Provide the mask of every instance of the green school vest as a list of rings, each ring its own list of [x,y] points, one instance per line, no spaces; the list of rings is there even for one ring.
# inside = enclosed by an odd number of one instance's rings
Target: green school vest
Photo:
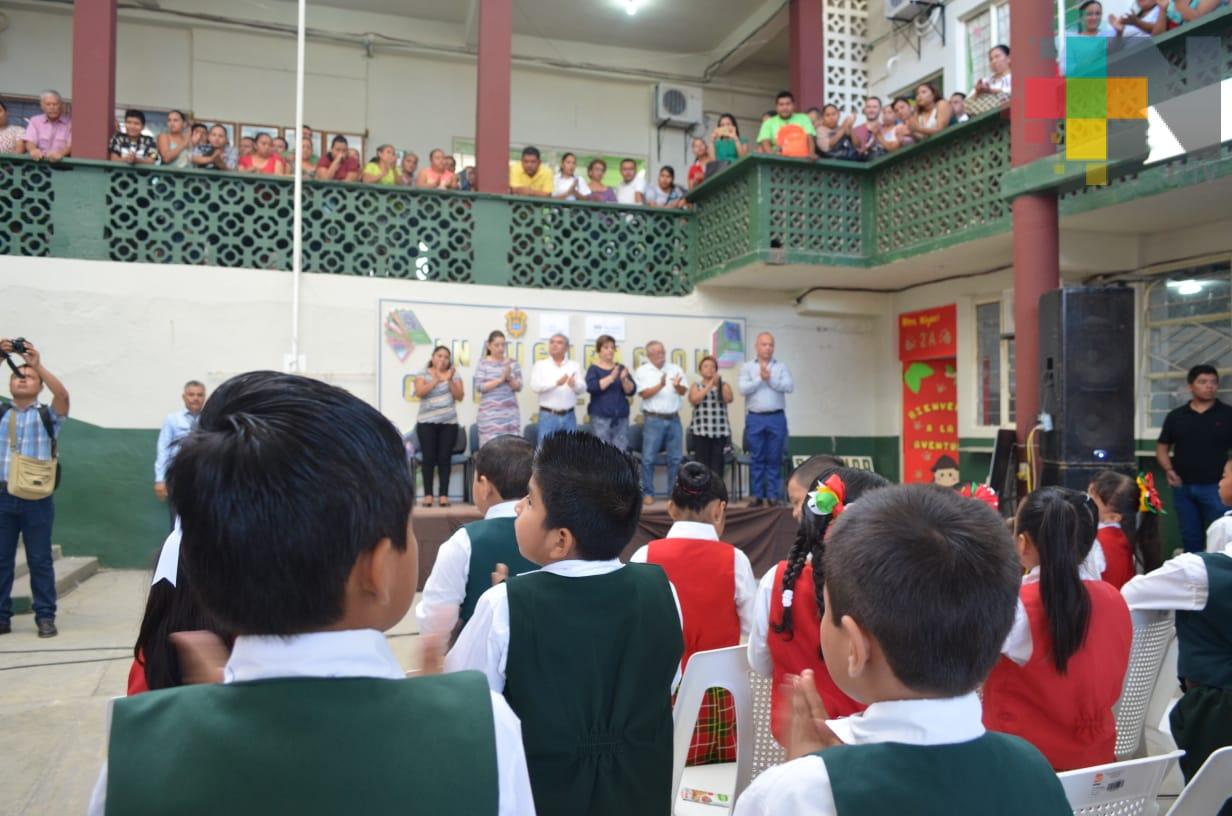
[[[1202,611],[1177,611],[1176,624],[1178,639],[1178,672],[1182,678],[1200,685],[1224,689],[1232,689],[1232,558],[1222,553],[1197,553],[1204,562],[1209,580],[1208,601]]]
[[[479,597],[492,586],[491,574],[499,562],[508,565],[510,577],[539,569],[538,565],[524,558],[519,552],[514,528],[515,520],[514,516],[480,520],[464,525],[471,544],[471,551],[465,597],[460,608],[460,622],[464,625],[472,615]]]
[[[537,816],[668,816],[671,807],[672,745],[671,685],[684,649],[676,606],[665,574],[658,565],[632,564],[607,574],[577,579],[540,571],[508,580],[510,631],[505,696],[521,722]]]
[[[838,816],[951,816],[955,814],[996,814],[1000,816],[1070,816],[1072,812],[1057,776],[1041,753],[1021,738],[987,731],[982,737],[963,743],[927,746],[898,743],[877,743],[833,746],[815,754],[824,760]]]
[[[481,672],[467,672],[406,680],[359,678],[270,680],[245,683],[189,686],[146,693],[115,701],[109,743],[106,813],[121,816],[212,814],[267,816],[271,814],[497,814],[499,797],[493,714],[489,688]]]

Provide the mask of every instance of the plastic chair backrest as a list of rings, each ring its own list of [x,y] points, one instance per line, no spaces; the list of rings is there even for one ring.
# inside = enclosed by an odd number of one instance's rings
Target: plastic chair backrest
[[[752,697],[753,723],[752,766],[750,779],[754,779],[767,769],[786,761],[786,750],[774,739],[771,729],[771,705],[773,681],[772,677],[763,675],[751,670],[749,676]]]
[[[454,446],[452,450],[452,454],[456,455],[465,453],[467,449],[468,439],[466,427],[459,424],[457,427],[457,433],[455,439]]]
[[[531,445],[536,446],[538,441],[538,423],[528,423],[523,430],[523,436]]]
[[[477,422],[470,426],[469,431],[469,442],[471,453],[477,453],[480,447],[479,440],[479,431]]]
[[[746,646],[734,646],[725,648],[694,653],[689,661],[678,691],[673,712],[673,767],[672,800],[673,812],[698,715],[706,691],[714,687],[723,688],[732,694],[736,715],[737,748],[736,781],[732,801],[733,807],[737,798],[751,781],[751,764],[753,725],[753,715]]]
[[[643,425],[631,423],[628,428],[627,439],[627,450],[631,453],[636,453],[640,455],[643,443]]]
[[[1182,791],[1180,795],[1166,816],[1210,816],[1219,812],[1224,803],[1232,797],[1232,746],[1221,748],[1210,754],[1199,770]]]
[[[1114,708],[1117,733],[1115,756],[1120,760],[1132,758],[1137,754],[1142,743],[1148,708],[1165,655],[1175,634],[1174,618],[1171,611],[1149,610],[1132,610],[1133,637],[1128,668],[1124,679],[1122,694]]]
[[[1161,784],[1174,763],[1184,754],[1182,750],[1163,755],[1148,757],[1064,772],[1057,774],[1075,816],[1146,816],[1156,813],[1156,801]]]

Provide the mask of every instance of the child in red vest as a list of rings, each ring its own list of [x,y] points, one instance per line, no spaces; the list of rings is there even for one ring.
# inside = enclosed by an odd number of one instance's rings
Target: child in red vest
[[[1132,642],[1132,624],[1128,608],[1117,589],[1094,576],[1083,577],[1079,569],[1095,540],[1097,509],[1089,495],[1065,488],[1048,487],[1032,492],[1023,502],[1016,520],[1017,547],[1025,570],[1013,627],[1002,649],[1002,656],[985,683],[983,692],[984,724],[990,730],[1018,735],[1035,745],[1058,772],[1114,762],[1116,731],[1112,708],[1120,697]]]
[[[695,652],[735,646],[750,632],[756,583],[747,554],[721,541],[728,496],[723,480],[702,463],[690,462],[681,467],[667,509],[674,523],[665,537],[637,549],[630,562],[660,564],[677,592],[683,619],[684,652],[682,670]],[[735,708],[730,695],[725,690],[710,689],[704,699],[687,760],[690,765],[736,761]]]
[[[791,701],[782,696],[781,688],[788,675],[799,675],[806,669],[811,669],[820,695],[829,714],[836,717],[847,716],[863,710],[864,706],[844,694],[834,683],[825,667],[820,648],[819,628],[824,608],[820,576],[825,535],[833,519],[840,515],[846,505],[871,490],[888,486],[889,481],[874,472],[843,467],[833,467],[824,471],[804,503],[796,540],[787,558],[762,578],[754,605],[754,622],[748,645],[750,667],[764,675],[772,675],[772,732],[779,743],[786,746]]]
[[[1113,471],[1104,471],[1096,475],[1087,492],[1095,502],[1099,515],[1097,539],[1103,550],[1106,565],[1101,578],[1119,589],[1139,572],[1149,572],[1162,564],[1158,523],[1155,512],[1142,512],[1143,501],[1148,499],[1149,490],[1128,475]]]

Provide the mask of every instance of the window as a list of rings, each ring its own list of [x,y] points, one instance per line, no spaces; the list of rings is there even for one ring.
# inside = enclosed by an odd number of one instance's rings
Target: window
[[[1010,17],[1008,1],[988,6],[965,22],[967,55],[966,67],[967,73],[966,80],[957,90],[965,91],[971,88],[978,77],[985,76],[988,72],[987,54],[993,46],[1000,44],[1009,44],[1010,32]]]
[[[1221,373],[1220,398],[1232,402],[1232,366],[1232,267],[1227,260],[1199,267],[1176,270],[1148,284],[1144,296],[1144,341],[1142,397],[1144,426],[1153,429],[1160,428],[1167,412],[1189,399],[1186,378],[1188,369],[1197,364],[1207,363],[1215,366]]]
[[[1001,314],[1002,304],[997,301],[976,304],[976,373],[977,393],[976,398],[977,426],[1001,427],[1014,424],[1015,419],[1015,358],[1013,337],[1002,335]]]

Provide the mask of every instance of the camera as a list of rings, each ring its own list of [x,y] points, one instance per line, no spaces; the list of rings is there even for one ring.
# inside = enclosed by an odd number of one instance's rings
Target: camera
[[[25,355],[28,349],[27,340],[23,337],[17,337],[12,340],[12,351],[20,355]]]

